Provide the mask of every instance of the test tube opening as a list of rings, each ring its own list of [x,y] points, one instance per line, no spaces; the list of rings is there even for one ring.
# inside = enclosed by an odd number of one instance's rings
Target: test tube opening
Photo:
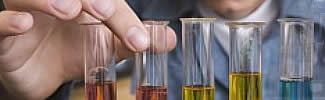
[[[265,25],[267,23],[263,21],[248,22],[238,22],[234,21],[232,22],[226,22],[226,26],[227,25],[230,27],[246,27],[244,26],[249,27],[260,27]]]
[[[216,18],[180,18],[180,21],[185,23],[188,22],[193,22],[191,23],[196,22],[212,22],[216,21]]]
[[[159,21],[151,20],[144,20],[146,21],[142,21],[144,25],[160,25],[165,26],[169,24],[169,21],[165,21],[163,20]]]
[[[314,23],[313,19],[299,18],[283,18],[276,20],[281,23],[291,22],[295,22],[300,23],[298,22],[303,23]]]

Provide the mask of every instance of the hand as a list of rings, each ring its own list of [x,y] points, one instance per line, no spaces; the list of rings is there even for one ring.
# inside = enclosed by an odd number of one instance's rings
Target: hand
[[[132,56],[134,52],[140,52],[148,48],[148,36],[141,22],[134,13],[123,0],[4,0],[7,10],[0,12],[0,68],[1,84],[5,87],[11,98],[29,100],[42,100],[49,96],[64,82],[83,77],[83,73],[82,48],[81,36],[77,22],[74,20],[82,10],[88,12],[105,23],[115,34],[119,39],[116,43],[118,51],[117,54],[119,60]],[[168,47],[170,51],[176,46],[176,37],[174,31],[170,28],[168,28]]]

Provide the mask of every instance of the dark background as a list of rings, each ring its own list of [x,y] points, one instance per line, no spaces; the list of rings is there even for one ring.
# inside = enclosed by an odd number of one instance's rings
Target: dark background
[[[4,9],[3,4],[3,0],[0,0],[0,11],[2,11]]]

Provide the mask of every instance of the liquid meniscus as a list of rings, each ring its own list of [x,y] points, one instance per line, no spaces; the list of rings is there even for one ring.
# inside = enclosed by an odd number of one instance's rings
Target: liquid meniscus
[[[211,86],[187,86],[183,87],[183,100],[214,100],[215,88]]]
[[[230,89],[229,90],[229,100],[262,100],[262,78],[261,73],[230,73],[229,82]]]
[[[303,78],[299,79],[281,79],[280,82],[280,95],[282,100],[312,100],[312,91],[311,78]]]
[[[86,92],[87,100],[116,100],[116,86],[115,82],[109,81],[104,81],[102,82],[90,83],[86,83]]]
[[[136,100],[167,100],[167,87],[161,86],[141,86],[137,88],[136,93]]]

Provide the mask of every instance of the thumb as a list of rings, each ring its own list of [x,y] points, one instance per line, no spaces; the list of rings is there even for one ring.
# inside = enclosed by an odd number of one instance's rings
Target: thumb
[[[27,31],[32,27],[33,23],[33,18],[31,14],[23,12],[7,11],[4,11],[0,12],[0,37],[12,36],[19,35]]]

